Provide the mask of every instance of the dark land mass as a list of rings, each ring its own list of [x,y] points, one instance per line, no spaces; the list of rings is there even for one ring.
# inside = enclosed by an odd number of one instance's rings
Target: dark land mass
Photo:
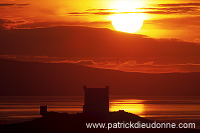
[[[108,131],[108,128],[97,128],[99,129],[91,128],[86,128],[86,123],[112,123],[112,124],[120,122],[121,123],[130,123],[130,121],[133,123],[137,123],[138,121],[141,123],[152,123],[154,122],[146,119],[145,119],[133,114],[121,111],[118,112],[111,112],[107,115],[102,116],[96,115],[86,115],[82,113],[77,114],[73,114],[50,112],[45,116],[44,117],[35,119],[31,121],[25,122],[6,125],[1,125],[0,128],[1,133],[64,133],[71,132],[75,133],[76,132],[83,133],[87,132],[96,133],[123,133],[121,132],[131,133],[135,132],[142,133],[168,133],[170,132],[175,133],[173,132],[180,133],[199,133],[200,131],[195,129],[189,129],[167,128],[123,128],[122,124],[120,129],[118,125],[118,128],[110,128]],[[106,124],[106,127],[108,127],[108,124]],[[140,127],[142,126],[137,126]]]
[[[86,85],[90,87],[100,87],[108,85],[110,86],[110,95],[130,95],[145,96],[143,95],[151,96],[155,95],[178,96],[200,96],[200,83],[199,81],[200,77],[200,73],[176,73],[154,74],[140,73],[126,72],[111,70],[92,68],[75,64],[61,63],[50,63],[28,62],[17,61],[4,59],[0,59],[0,96],[26,96],[30,95],[35,96],[44,96],[79,95],[83,95],[82,86]]]

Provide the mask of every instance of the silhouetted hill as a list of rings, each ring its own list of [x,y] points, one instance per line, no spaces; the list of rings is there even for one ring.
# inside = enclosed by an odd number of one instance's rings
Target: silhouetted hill
[[[48,63],[28,62],[24,62],[11,60],[1,59],[0,62],[0,95],[45,95],[43,96],[52,95],[83,95],[82,85],[86,85],[90,87],[103,87],[109,84],[110,88],[110,94],[113,95],[170,95],[168,96],[177,95],[183,95],[187,96],[194,95],[200,95],[200,83],[199,81],[200,77],[200,73],[178,73],[156,74],[132,73],[118,71],[112,70],[107,70],[87,67],[74,64],[62,63]]]
[[[137,132],[135,133],[149,133],[147,132],[154,133],[167,133],[172,132],[172,133],[176,132],[181,133],[199,133],[200,131],[199,130],[191,129],[166,128],[141,128],[141,123],[146,123],[150,124],[155,122],[140,117],[136,115],[125,112],[113,112],[108,115],[104,117],[85,115],[81,113],[77,114],[68,114],[66,113],[62,114],[54,112],[52,112],[51,115],[36,119],[31,121],[6,125],[0,125],[0,129],[1,133],[11,133],[15,132],[26,133],[64,133],[68,132],[89,133],[120,133],[124,132],[129,133]],[[96,128],[92,128],[94,127],[88,128],[86,127],[86,123],[96,123],[105,124],[104,129],[103,126]],[[121,126],[117,123],[131,123],[134,125],[132,126],[126,126],[130,128],[124,128],[126,127],[121,124]],[[136,126],[135,123],[140,123]],[[109,131],[108,129],[109,126]]]

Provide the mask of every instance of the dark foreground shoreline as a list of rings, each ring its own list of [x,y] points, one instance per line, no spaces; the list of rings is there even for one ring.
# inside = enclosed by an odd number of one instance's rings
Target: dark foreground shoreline
[[[175,133],[173,132],[180,133],[200,133],[200,130],[192,129],[164,128],[127,128],[112,128],[108,130],[108,128],[100,128],[96,129],[92,128],[88,128],[86,127],[86,123],[113,123],[122,122],[120,123],[127,122],[131,122],[135,123],[139,121],[139,122],[144,123],[152,123],[155,121],[148,120],[133,114],[125,112],[121,111],[123,112],[111,112],[107,115],[93,115],[95,114],[86,115],[82,113],[75,114],[61,113],[52,112],[48,112],[48,114],[40,118],[35,119],[30,121],[18,123],[3,125],[0,126],[0,132],[3,133],[65,133],[69,132],[76,133],[74,132],[85,133],[130,133],[138,133]]]

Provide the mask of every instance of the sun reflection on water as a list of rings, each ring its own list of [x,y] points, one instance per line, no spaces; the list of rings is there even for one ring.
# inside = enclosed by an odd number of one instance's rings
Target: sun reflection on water
[[[123,110],[127,112],[139,115],[142,115],[144,112],[144,108],[145,108],[143,103],[144,101],[145,100],[130,99],[119,99],[117,100],[111,100],[110,105],[110,110],[111,112],[121,110]]]

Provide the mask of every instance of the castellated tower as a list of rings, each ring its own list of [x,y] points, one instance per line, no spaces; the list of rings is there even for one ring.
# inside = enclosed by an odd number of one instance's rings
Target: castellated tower
[[[107,86],[104,88],[88,88],[85,86],[83,86],[83,87],[85,94],[85,98],[83,108],[83,113],[86,114],[107,114],[109,111],[109,86]]]

